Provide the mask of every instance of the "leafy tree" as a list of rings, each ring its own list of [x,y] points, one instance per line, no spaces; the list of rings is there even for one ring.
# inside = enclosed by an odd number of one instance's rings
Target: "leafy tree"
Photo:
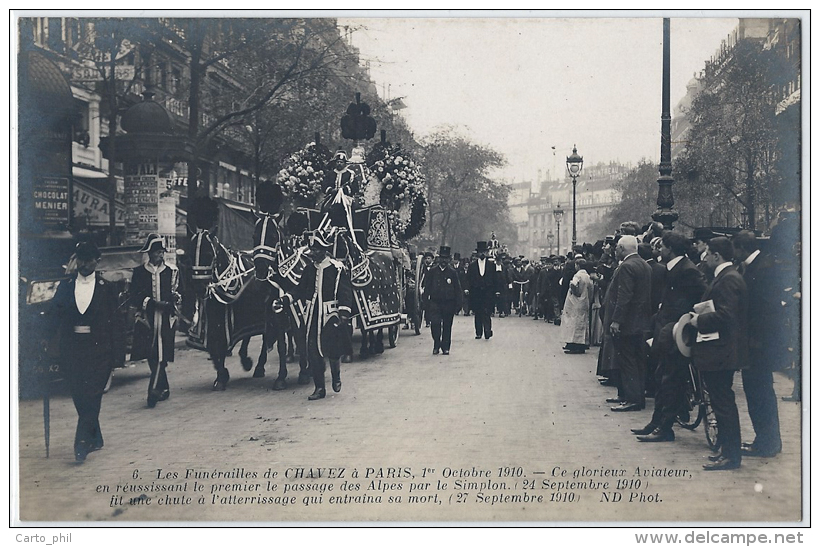
[[[455,248],[470,249],[477,240],[487,240],[492,229],[498,233],[502,228],[509,234],[516,234],[510,222],[507,201],[510,191],[509,187],[492,179],[490,175],[491,170],[505,165],[505,158],[495,150],[472,142],[451,127],[445,127],[423,140],[423,163],[427,180],[428,218],[428,231],[427,240],[431,243],[437,240],[441,246],[447,244]]]
[[[299,97],[298,84],[312,74],[343,66],[349,67],[355,56],[342,42],[333,19],[222,19],[184,18],[168,20],[168,28],[174,39],[189,55],[188,67],[190,72],[188,136],[195,147],[195,155],[189,163],[189,193],[198,191],[199,157],[205,152],[210,141],[232,126],[251,127],[248,137],[257,139],[256,145],[268,142],[271,128],[253,126],[259,119],[253,114],[276,101],[291,101]],[[212,75],[223,67],[231,75],[218,84]],[[205,110],[208,117],[201,116]]]
[[[775,111],[778,100],[777,89],[793,78],[791,66],[777,49],[764,50],[756,40],[743,40],[736,45],[729,60],[707,74],[704,89],[694,100],[688,115],[691,124],[686,151],[675,161],[676,194],[692,197],[692,203],[708,215],[711,224],[716,224],[725,217],[727,222],[734,223],[739,209],[745,208],[748,212],[749,228],[754,229],[762,211],[781,200],[776,191],[783,178],[777,167],[777,160],[780,135],[776,125]]]

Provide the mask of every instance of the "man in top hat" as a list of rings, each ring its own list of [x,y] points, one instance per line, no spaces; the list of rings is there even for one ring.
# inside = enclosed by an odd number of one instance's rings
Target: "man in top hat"
[[[293,301],[301,300],[307,303],[306,314],[306,345],[309,368],[313,376],[315,390],[308,398],[310,401],[322,399],[326,397],[325,378],[326,363],[330,364],[333,391],[337,392],[341,391],[340,366],[342,357],[352,354],[352,332],[350,328],[350,319],[353,302],[353,290],[349,275],[343,263],[330,256],[332,245],[329,235],[318,229],[312,236],[308,255],[311,260],[306,265],[299,283],[292,291],[283,296],[283,304],[287,306]]]
[[[429,271],[424,280],[424,296],[433,339],[433,354],[438,355],[440,351],[444,355],[449,355],[451,344],[451,334],[454,315],[461,306],[462,300],[462,290],[457,273],[450,263],[450,247],[441,245],[436,265]]]
[[[500,295],[500,282],[496,267],[495,261],[488,257],[489,248],[486,241],[479,241],[476,248],[477,258],[468,268],[468,287],[465,291],[470,301],[470,307],[475,315],[475,322],[476,339],[489,339],[493,336],[491,315],[496,300]]]
[[[692,360],[700,372],[709,394],[718,429],[718,443],[722,449],[720,455],[704,466],[705,470],[728,470],[740,467],[742,456],[739,417],[732,385],[735,371],[745,366],[746,353],[747,288],[743,278],[733,265],[734,251],[732,244],[727,237],[716,237],[709,240],[705,257],[706,266],[713,272],[713,278],[691,316],[690,324],[697,329],[699,336],[692,350]]]
[[[60,283],[51,304],[49,315],[53,337],[48,344],[47,353],[58,360],[67,380],[78,418],[74,442],[75,461],[84,462],[88,453],[103,448],[103,440],[99,420],[102,397],[112,368],[121,365],[124,358],[122,315],[118,311],[118,296],[113,285],[108,283],[95,270],[101,255],[94,242],[80,242],[75,248],[76,275]]]
[[[176,306],[181,298],[178,293],[179,273],[177,268],[164,262],[165,245],[162,237],[157,234],[150,234],[140,252],[147,254],[147,261],[142,265],[134,269],[130,287],[131,303],[136,309],[136,320],[131,360],[147,359],[151,373],[148,389],[147,406],[152,409],[158,401],[169,399],[170,393],[166,370],[168,362],[174,362],[174,339],[177,319]]]

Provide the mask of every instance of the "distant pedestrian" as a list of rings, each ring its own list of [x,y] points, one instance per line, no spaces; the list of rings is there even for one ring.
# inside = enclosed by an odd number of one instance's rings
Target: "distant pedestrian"
[[[589,323],[590,301],[592,290],[592,282],[586,269],[586,260],[582,258],[577,258],[573,261],[576,272],[569,284],[569,288],[564,306],[560,335],[560,339],[565,342],[564,352],[570,354],[583,354],[590,343]]]

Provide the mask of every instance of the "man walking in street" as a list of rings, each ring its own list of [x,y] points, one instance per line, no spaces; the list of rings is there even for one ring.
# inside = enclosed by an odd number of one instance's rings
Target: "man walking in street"
[[[500,295],[499,282],[495,261],[487,256],[488,248],[486,241],[479,241],[476,250],[478,256],[476,261],[471,264],[468,269],[468,279],[469,289],[465,290],[470,300],[470,307],[475,316],[475,325],[476,339],[489,339],[493,336],[491,316],[496,300]]]
[[[425,278],[424,294],[427,302],[427,308],[431,325],[431,332],[433,340],[433,354],[438,355],[440,351],[443,355],[449,355],[451,344],[451,334],[454,315],[460,309],[462,301],[462,291],[457,272],[450,264],[450,247],[441,245],[436,265],[428,273]]]
[[[151,372],[148,388],[147,406],[152,409],[158,401],[163,401],[169,398],[170,394],[166,370],[168,363],[174,361],[174,341],[177,319],[176,306],[180,299],[178,292],[179,272],[176,267],[165,263],[163,257],[166,250],[162,237],[157,234],[150,234],[140,252],[148,254],[148,261],[134,269],[130,288],[132,305],[136,308],[136,320],[131,360],[147,359]]]
[[[60,283],[53,299],[50,315],[53,338],[48,345],[47,353],[58,360],[67,380],[78,418],[74,442],[75,459],[79,464],[86,460],[87,454],[103,448],[103,440],[99,420],[103,393],[112,369],[121,365],[124,358],[121,317],[118,311],[118,299],[113,285],[106,282],[95,270],[101,254],[93,242],[82,242],[76,245],[75,255],[77,267],[76,276]]]
[[[710,239],[704,258],[707,268],[713,272],[713,278],[702,297],[702,302],[696,305],[689,322],[699,333],[698,339],[691,351],[694,364],[699,370],[708,391],[718,427],[718,444],[721,448],[721,454],[704,466],[705,471],[737,469],[741,464],[741,437],[738,411],[732,386],[734,374],[746,360],[746,345],[747,289],[743,278],[731,264],[734,254],[732,243],[725,236]]]
[[[744,368],[741,373],[749,414],[755,434],[754,442],[742,444],[742,452],[744,456],[772,457],[781,452],[782,447],[776,394],[773,385],[773,371],[783,369],[785,363],[779,348],[782,344],[778,327],[784,321],[781,303],[782,290],[777,287],[777,273],[774,261],[768,254],[760,251],[756,237],[752,231],[741,231],[733,237],[735,260],[746,284],[748,297],[747,331],[748,335],[748,368]]]
[[[637,255],[638,242],[635,236],[627,235],[621,237],[616,246],[616,256],[621,262],[614,274],[605,298],[604,327],[613,337],[615,355],[622,385],[621,403],[610,410],[614,412],[639,411],[645,407],[645,393],[644,382],[645,378],[646,356],[643,348],[645,332],[649,324],[651,312],[650,296],[651,286],[651,267]]]

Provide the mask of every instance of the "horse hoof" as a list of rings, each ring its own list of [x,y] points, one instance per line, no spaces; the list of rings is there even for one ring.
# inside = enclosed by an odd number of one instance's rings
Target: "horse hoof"
[[[252,378],[264,378],[265,376],[265,369],[263,368],[257,367],[254,371]]]
[[[272,389],[276,391],[281,391],[286,389],[287,387],[286,381],[284,379],[280,379],[278,378],[274,383]]]
[[[253,367],[253,360],[249,357],[241,357],[241,364],[244,370],[246,371],[250,371]]]
[[[226,390],[227,383],[223,381],[219,380],[216,380],[213,385],[213,391],[222,391]]]

